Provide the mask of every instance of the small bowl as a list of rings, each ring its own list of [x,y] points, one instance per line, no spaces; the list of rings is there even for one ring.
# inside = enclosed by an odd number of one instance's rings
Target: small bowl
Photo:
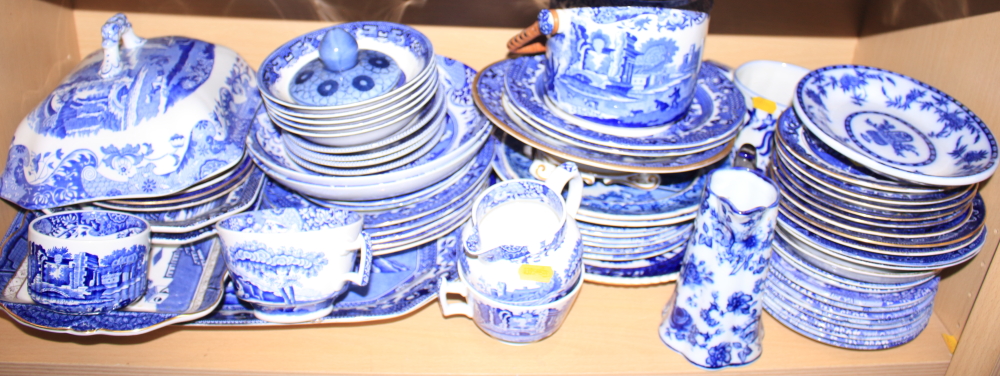
[[[998,167],[998,145],[990,130],[979,117],[954,98],[925,83],[901,74],[877,68],[857,65],[836,65],[818,69],[807,74],[799,83],[794,98],[795,112],[806,128],[825,144],[852,160],[877,172],[899,179],[919,184],[939,186],[954,186],[974,184],[990,177]]]

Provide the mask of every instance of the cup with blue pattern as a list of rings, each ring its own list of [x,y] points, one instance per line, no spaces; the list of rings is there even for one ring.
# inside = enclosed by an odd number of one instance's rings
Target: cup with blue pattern
[[[131,214],[103,211],[68,211],[42,216],[29,223],[28,293],[34,302],[50,310],[64,314],[83,315],[101,314],[127,306],[145,294],[148,281],[147,275],[150,244],[150,225],[144,220]]]
[[[625,7],[589,7],[542,10],[538,17],[538,32],[548,36],[545,48],[547,71],[546,99],[557,114],[566,113],[574,124],[610,134],[635,137],[658,133],[685,116],[693,99],[709,22],[709,13],[689,10],[654,7],[629,6]]]
[[[465,280],[472,288],[494,300],[521,306],[547,303],[561,298],[570,292],[583,273],[582,252],[582,238],[574,216],[578,210],[582,197],[582,178],[576,164],[568,161],[555,169],[544,182],[532,179],[513,179],[493,185],[481,193],[473,204],[472,217],[461,233],[465,254],[459,261],[459,269],[466,275]],[[565,187],[567,192],[565,198],[562,193]]]
[[[312,321],[324,317],[332,311],[334,302],[352,285],[365,286],[368,282],[372,264],[371,241],[368,235],[362,231],[362,216],[347,210],[311,207],[307,208],[282,208],[245,212],[219,222],[216,226],[223,248],[223,256],[236,287],[237,297],[253,306],[254,314],[258,319],[278,323],[296,323]]]
[[[567,317],[583,285],[583,278],[579,278],[568,291],[568,293],[553,301],[532,305],[518,305],[500,301],[478,291],[465,282],[463,274],[460,269],[460,279],[453,281],[449,281],[442,277],[439,283],[438,299],[444,317],[460,315],[472,319],[479,328],[488,335],[506,343],[517,344],[524,344],[536,342],[552,336],[560,327]],[[448,294],[460,295],[465,302],[448,302]]]

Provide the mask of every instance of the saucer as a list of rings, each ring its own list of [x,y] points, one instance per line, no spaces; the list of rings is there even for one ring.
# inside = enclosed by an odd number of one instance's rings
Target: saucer
[[[546,87],[547,68],[545,55],[535,55],[512,59],[503,78],[505,96],[516,110],[546,127],[571,138],[598,145],[623,149],[653,151],[685,150],[689,153],[705,150],[704,146],[724,144],[733,138],[741,125],[746,111],[744,98],[733,82],[727,78],[724,71],[711,63],[704,63],[699,71],[694,98],[685,116],[662,131],[651,135],[639,137],[622,137],[588,129],[566,119],[574,115],[566,114],[546,100]]]
[[[211,225],[229,215],[240,212],[248,208],[256,201],[265,177],[262,171],[254,167],[244,182],[228,194],[203,205],[182,209],[160,212],[128,212],[143,219],[150,223],[152,232],[157,233],[179,233],[188,232]]]
[[[68,315],[52,312],[33,303],[27,295],[26,284],[27,226],[36,215],[30,212],[18,212],[0,247],[0,286],[5,286],[0,300],[0,306],[18,323],[44,331],[86,336],[98,334],[117,336],[139,335],[168,325],[196,320],[211,313],[222,298],[223,283],[226,275],[225,265],[220,258],[221,246],[216,237],[181,247],[153,246],[151,252],[149,275],[150,280],[146,295],[142,299],[123,309],[97,315]]]
[[[711,164],[724,158],[732,147],[730,142],[705,151],[677,157],[650,158],[626,156],[599,152],[566,144],[529,127],[520,127],[510,118],[502,106],[503,88],[507,67],[515,60],[505,60],[493,64],[479,73],[472,86],[472,94],[476,104],[490,120],[495,125],[519,140],[536,148],[557,157],[589,166],[623,172],[654,173],[667,173],[691,171]],[[739,119],[742,121],[742,111]]]
[[[620,184],[606,184],[600,181],[584,186],[580,208],[577,216],[579,220],[596,223],[584,218],[596,218],[603,223],[651,221],[658,221],[682,218],[694,214],[700,204],[705,182],[705,176],[699,172],[688,172],[679,174],[661,175],[661,183],[657,188],[651,191]],[[497,144],[496,157],[498,175],[504,180],[515,179],[534,179],[529,170],[532,159],[524,153],[526,145],[512,137],[502,136],[503,142]]]
[[[855,65],[837,65],[817,69],[804,76],[796,89],[793,106],[803,124],[823,143],[852,160],[874,171],[906,181],[937,186],[955,186],[973,184],[989,178],[998,167],[998,146],[989,128],[970,110],[953,98],[931,86],[907,76],[878,68]]]
[[[443,277],[456,278],[456,256],[462,251],[457,230],[432,242],[388,255],[374,257],[368,285],[363,287],[352,285],[340,300],[334,303],[333,311],[324,317],[309,324],[368,322],[390,319],[408,314],[437,299],[438,281]],[[186,324],[192,326],[224,327],[229,326],[270,326],[281,325],[259,320],[254,316],[252,308],[238,300],[231,283],[227,283],[223,302],[219,308],[210,315]]]
[[[802,125],[794,110],[790,108],[781,114],[777,122],[775,136],[777,146],[785,150],[798,161],[815,169],[823,172],[838,180],[864,187],[885,191],[906,194],[931,194],[947,190],[941,187],[918,186],[901,182],[897,180],[885,177],[867,168],[856,163],[828,146],[818,139]]]
[[[867,264],[844,257],[837,257],[820,250],[791,234],[785,228],[777,228],[775,232],[775,238],[781,238],[783,245],[787,245],[786,249],[791,254],[828,273],[854,281],[873,284],[902,285],[917,283],[933,278],[936,274],[936,270],[895,270],[889,269],[884,266]]]
[[[610,262],[596,262],[584,259],[584,279],[588,282],[611,285],[624,286],[645,286],[676,281],[684,256],[684,251],[673,254],[669,253],[644,260],[632,261],[625,261],[617,264],[622,268],[611,268],[594,265],[599,264],[606,265]]]
[[[933,253],[947,250],[948,252],[923,257],[916,252],[909,256],[904,256],[896,254],[886,254],[870,251],[884,247],[867,246],[863,249],[854,248],[855,243],[845,242],[852,245],[844,245],[813,233],[801,223],[779,211],[778,220],[778,225],[798,240],[830,256],[868,266],[885,269],[907,271],[927,271],[944,268],[962,263],[978,254],[984,244],[987,232],[985,227],[974,237],[970,241],[941,249],[927,251]]]
[[[841,289],[862,292],[890,292],[906,290],[917,286],[937,276],[932,273],[922,279],[901,283],[873,283],[849,278],[829,272],[800,257],[785,240],[783,236],[775,236],[772,257],[775,255],[788,265],[808,275],[812,278],[826,283]]]

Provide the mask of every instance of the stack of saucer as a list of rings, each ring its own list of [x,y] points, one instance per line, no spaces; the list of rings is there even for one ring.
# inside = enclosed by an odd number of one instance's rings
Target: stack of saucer
[[[545,178],[539,173],[564,160],[576,161],[588,178],[581,207],[577,216],[583,236],[585,277],[588,281],[621,285],[643,285],[667,282],[676,278],[686,241],[703,192],[704,180],[702,172],[727,156],[746,113],[745,102],[723,68],[708,62],[703,63],[699,73],[694,98],[685,115],[672,126],[651,135],[615,135],[564,112],[552,104],[545,91],[546,56],[535,55],[500,62],[484,69],[474,86],[477,102],[495,124],[511,136],[499,145],[494,167],[501,179],[526,178]]]
[[[863,66],[832,66],[809,73],[798,85],[793,108],[785,111],[778,120],[772,175],[782,194],[772,275],[767,284],[769,295],[765,305],[779,321],[811,338],[845,348],[876,349],[897,346],[914,338],[927,323],[936,286],[935,271],[965,262],[978,254],[986,238],[985,206],[977,191],[977,183],[989,177],[997,167],[997,146],[988,128],[972,113],[954,99],[919,81],[891,72]]]
[[[258,73],[265,105],[259,109],[247,143],[252,157],[269,178],[319,205],[364,213],[366,231],[372,238],[375,254],[395,252],[428,242],[452,231],[468,218],[473,197],[484,188],[494,147],[483,147],[490,141],[490,125],[474,107],[468,93],[475,71],[459,62],[435,55],[427,37],[407,26],[384,22],[356,22],[319,30],[293,39],[267,57]]]
[[[92,202],[92,205],[104,209],[130,213],[147,221],[151,227],[151,244],[161,246],[179,246],[196,242],[215,235],[214,224],[221,220],[246,210],[253,205],[261,190],[265,178],[262,172],[254,165],[249,157],[245,156],[239,163],[216,176],[178,193],[151,198],[133,199],[116,199]]]

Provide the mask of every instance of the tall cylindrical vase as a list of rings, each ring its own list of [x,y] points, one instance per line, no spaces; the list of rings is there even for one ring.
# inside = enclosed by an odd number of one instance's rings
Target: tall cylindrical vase
[[[664,319],[658,331],[664,343],[696,365],[712,369],[748,364],[760,356],[763,333],[761,323],[763,284],[771,251],[771,242],[777,212],[779,195],[772,181],[756,170],[738,167],[715,170],[708,180],[705,197],[695,222],[695,231],[689,240],[675,293],[664,310]]]

